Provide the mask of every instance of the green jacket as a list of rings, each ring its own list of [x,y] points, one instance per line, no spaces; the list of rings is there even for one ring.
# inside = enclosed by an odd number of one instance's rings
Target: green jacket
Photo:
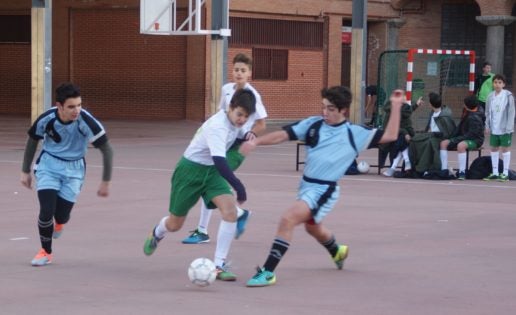
[[[488,95],[493,91],[493,84],[492,80],[494,75],[495,74],[489,73],[488,78],[484,80],[478,88],[477,95],[478,100],[485,103],[487,100]],[[478,81],[481,82],[481,80]]]
[[[423,173],[426,171],[438,171],[441,169],[440,152],[440,142],[452,136],[456,128],[455,123],[453,119],[451,110],[444,105],[438,117],[434,119],[440,131],[439,133],[432,132],[428,132],[417,134],[412,138],[409,147],[409,155],[413,169],[419,173]],[[428,131],[430,127],[430,122],[433,112],[430,113],[429,122],[426,131]]]

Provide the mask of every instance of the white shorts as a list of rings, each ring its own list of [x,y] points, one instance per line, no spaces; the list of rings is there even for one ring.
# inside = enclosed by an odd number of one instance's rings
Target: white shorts
[[[307,182],[305,179],[301,180],[299,187],[297,199],[302,200],[307,203],[311,211],[313,219],[318,225],[326,215],[331,211],[338,200],[340,189],[338,185],[323,184],[319,183]]]

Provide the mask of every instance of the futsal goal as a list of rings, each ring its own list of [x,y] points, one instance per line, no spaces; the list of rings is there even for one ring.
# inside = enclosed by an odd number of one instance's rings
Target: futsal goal
[[[452,111],[454,119],[458,121],[462,113],[463,99],[474,91],[475,60],[475,52],[470,50],[421,49],[386,51],[380,55],[377,88],[377,110],[380,114],[375,122],[376,126],[383,127],[383,120],[382,109],[390,94],[396,88],[405,88],[408,101],[415,103],[421,96],[427,105],[425,108],[414,111],[412,115],[413,126],[416,131],[423,131],[428,121],[429,110],[428,93],[433,92],[438,93],[442,99],[442,104],[448,106]]]

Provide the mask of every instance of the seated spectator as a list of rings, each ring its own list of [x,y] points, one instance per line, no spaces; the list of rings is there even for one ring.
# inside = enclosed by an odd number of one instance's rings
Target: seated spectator
[[[459,166],[458,180],[465,180],[466,158],[466,150],[471,150],[479,148],[482,146],[484,139],[485,114],[481,106],[480,107],[476,96],[472,95],[464,98],[464,112],[460,122],[454,133],[450,139],[443,140],[440,145],[441,172],[443,173],[448,172],[448,150],[457,150]]]
[[[429,114],[428,122],[424,133],[416,134],[411,140],[409,148],[409,155],[413,170],[419,176],[426,172],[439,172],[441,169],[441,163],[439,150],[440,148],[440,143],[443,139],[447,139],[451,137],[456,127],[455,123],[452,117],[452,112],[446,105],[442,105],[442,101],[439,94],[432,92],[428,96],[431,110]],[[417,107],[425,106],[425,102],[420,98],[415,105]]]
[[[408,175],[411,171],[411,165],[408,153],[408,146],[411,139],[415,133],[412,125],[411,116],[413,110],[411,105],[405,101],[401,109],[400,125],[399,130],[398,139],[394,142],[383,144],[379,146],[380,154],[380,164],[382,167],[388,154],[391,162],[391,167],[383,172],[383,176],[392,177],[394,174],[397,167],[402,157],[405,163],[403,175]],[[383,106],[384,114],[384,125],[387,125],[390,115],[391,107],[390,100]]]

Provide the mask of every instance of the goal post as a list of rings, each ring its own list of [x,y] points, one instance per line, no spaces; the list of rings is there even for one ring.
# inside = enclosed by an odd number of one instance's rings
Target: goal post
[[[414,59],[416,54],[439,55],[444,55],[442,56],[450,55],[461,56],[459,55],[469,56],[469,65],[468,86],[468,90],[471,95],[474,91],[475,69],[475,52],[470,50],[453,50],[431,49],[409,49],[407,59],[407,72],[406,95],[408,100],[412,100],[412,93],[414,73]],[[428,64],[427,73],[431,72],[433,67]],[[448,75],[450,70],[449,68],[448,68]]]
[[[405,50],[386,51],[380,54],[377,89],[377,109],[379,114],[375,122],[376,126],[383,127],[383,120],[382,109],[390,94],[395,88],[405,88],[407,98],[413,105],[421,96],[427,105],[428,103],[428,93],[433,92],[439,94],[442,100],[442,104],[451,109],[454,119],[458,122],[461,116],[463,107],[463,99],[474,92],[475,66],[475,52],[471,50],[421,49],[409,49]],[[411,116],[414,129],[418,131],[423,131],[427,125],[430,107],[427,106],[414,111]]]

